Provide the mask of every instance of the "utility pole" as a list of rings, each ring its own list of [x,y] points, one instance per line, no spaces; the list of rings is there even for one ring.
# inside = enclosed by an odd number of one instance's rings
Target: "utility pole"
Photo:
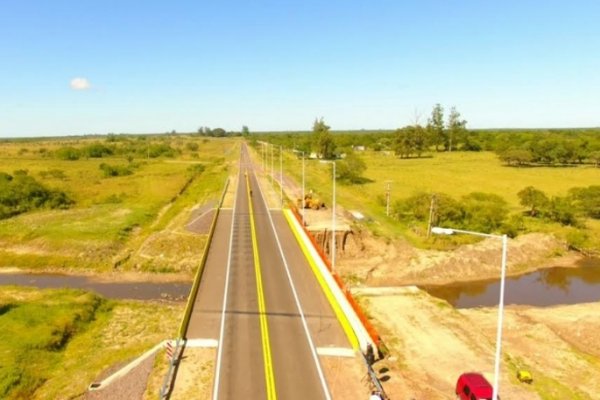
[[[429,238],[431,234],[432,221],[434,212],[435,204],[436,197],[435,194],[432,194],[430,206],[429,217],[427,231],[427,238]]]
[[[271,144],[271,183],[273,186],[274,175],[274,146],[275,145]]]
[[[391,191],[390,184],[391,186],[391,181],[386,181],[386,217],[389,217],[390,205],[390,189]]]

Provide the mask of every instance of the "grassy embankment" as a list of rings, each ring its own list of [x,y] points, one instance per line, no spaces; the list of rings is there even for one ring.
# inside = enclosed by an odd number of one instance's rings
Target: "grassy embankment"
[[[507,201],[511,213],[518,214],[526,210],[519,204],[517,193],[526,186],[533,186],[551,196],[564,196],[572,187],[586,187],[600,183],[600,169],[589,166],[573,167],[552,167],[518,168],[504,166],[495,154],[488,152],[475,152],[435,153],[432,158],[403,159],[377,152],[368,151],[359,153],[368,166],[363,176],[371,181],[363,184],[349,185],[338,183],[336,196],[339,203],[347,209],[360,211],[373,219],[368,225],[375,234],[390,238],[403,236],[419,247],[429,247],[433,244],[425,238],[426,226],[416,226],[386,218],[385,193],[386,181],[391,181],[391,203],[408,197],[419,192],[447,194],[456,199],[472,192],[483,192],[497,194]],[[331,167],[316,160],[306,160],[306,191],[313,189],[329,206],[332,197]],[[552,232],[564,237],[575,229],[554,223],[548,223],[527,218],[524,223],[528,232]],[[589,237],[587,244],[591,249],[600,250],[600,221],[588,219],[584,223]],[[297,182],[301,182],[301,160],[286,151],[284,159],[284,173],[293,176]],[[458,240],[472,241],[469,236],[457,237]]]
[[[10,173],[16,170],[25,170],[47,187],[64,191],[76,202],[69,210],[45,210],[30,212],[0,221],[0,266],[14,266],[33,269],[109,270],[115,267],[148,271],[189,271],[193,266],[172,264],[179,252],[201,249],[205,239],[202,235],[191,235],[183,229],[193,205],[207,203],[218,198],[228,173],[228,163],[237,159],[237,141],[229,139],[214,140],[179,136],[170,141],[170,146],[181,151],[173,158],[136,158],[128,161],[122,156],[114,156],[73,160],[61,160],[50,155],[57,149],[66,146],[80,148],[91,143],[106,143],[101,139],[30,140],[0,143],[0,170]],[[131,175],[106,178],[99,165],[103,163],[126,166],[135,165]],[[153,249],[155,241],[146,242],[147,237],[167,228],[178,235],[169,239],[170,246],[163,245],[165,240],[159,241],[160,251]],[[190,169],[199,164],[205,168],[196,174]],[[189,151],[188,143],[195,143],[198,149]],[[146,255],[139,253],[143,244]]]
[[[175,334],[183,306],[121,301],[109,301],[93,294],[78,290],[41,290],[12,287],[4,287],[0,293],[0,380],[0,399],[26,399],[70,398],[85,391],[88,385],[103,371],[117,363],[135,357],[164,339]],[[148,318],[148,315],[160,315],[160,318]]]

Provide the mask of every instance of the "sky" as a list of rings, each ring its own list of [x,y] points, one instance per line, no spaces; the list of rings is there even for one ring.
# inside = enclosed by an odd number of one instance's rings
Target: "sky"
[[[239,131],[244,124],[252,131],[311,130],[314,119],[322,117],[334,130],[357,129],[393,129],[417,122],[425,124],[433,106],[439,102],[447,112],[454,105],[471,128],[515,128],[600,127],[600,1],[547,1],[419,0],[407,1],[299,0],[139,1],[23,0],[3,2],[0,14],[0,137],[52,136],[82,134],[192,132],[203,126]]]

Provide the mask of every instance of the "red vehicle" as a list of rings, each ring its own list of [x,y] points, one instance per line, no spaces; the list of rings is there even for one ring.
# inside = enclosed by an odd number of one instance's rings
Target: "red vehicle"
[[[493,392],[493,386],[486,380],[484,376],[479,373],[472,373],[464,373],[458,378],[455,391],[458,399],[461,400],[492,400]]]

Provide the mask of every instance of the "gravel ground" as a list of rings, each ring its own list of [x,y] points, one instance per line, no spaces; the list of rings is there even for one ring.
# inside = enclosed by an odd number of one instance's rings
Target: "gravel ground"
[[[151,356],[126,375],[117,380],[102,390],[92,391],[87,392],[83,397],[84,400],[135,400],[142,399],[146,388],[148,379],[153,367],[155,356]]]

